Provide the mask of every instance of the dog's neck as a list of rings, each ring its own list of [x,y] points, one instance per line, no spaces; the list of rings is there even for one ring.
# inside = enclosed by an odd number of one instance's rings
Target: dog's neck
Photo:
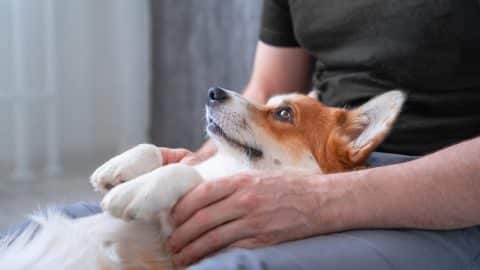
[[[215,155],[199,164],[194,167],[204,179],[208,181],[216,179],[221,177],[235,174],[250,169],[249,162],[242,157],[238,157],[238,153],[232,153],[229,151],[223,149],[219,149]]]

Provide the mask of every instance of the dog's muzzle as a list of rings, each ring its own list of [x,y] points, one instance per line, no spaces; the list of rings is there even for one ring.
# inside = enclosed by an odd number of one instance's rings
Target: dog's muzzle
[[[224,89],[217,87],[213,87],[208,90],[208,99],[207,104],[210,106],[215,105],[226,102],[226,101],[230,99],[230,97],[227,91]]]

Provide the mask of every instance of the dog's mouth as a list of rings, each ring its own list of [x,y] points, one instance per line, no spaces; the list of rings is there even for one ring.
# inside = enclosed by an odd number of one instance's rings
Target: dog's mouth
[[[263,152],[259,149],[240,142],[237,140],[227,135],[221,127],[216,123],[215,122],[213,118],[209,117],[207,119],[207,130],[211,133],[224,139],[228,144],[237,149],[239,149],[244,152],[251,159],[259,159],[263,157]]]

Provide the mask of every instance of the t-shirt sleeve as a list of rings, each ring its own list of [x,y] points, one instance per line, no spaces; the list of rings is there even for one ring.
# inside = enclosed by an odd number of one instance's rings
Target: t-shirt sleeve
[[[294,33],[292,20],[288,0],[264,0],[263,11],[260,32],[260,40],[267,44],[274,46],[289,47],[298,47],[299,45],[295,37]]]

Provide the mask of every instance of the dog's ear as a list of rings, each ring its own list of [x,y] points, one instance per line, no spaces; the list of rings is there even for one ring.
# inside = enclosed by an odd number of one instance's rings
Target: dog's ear
[[[346,150],[350,161],[356,164],[363,163],[374,149],[384,140],[392,128],[395,121],[407,96],[401,91],[393,90],[373,98],[363,105],[355,109],[348,111],[346,119],[342,128],[342,132],[344,136],[346,135],[348,145]]]
[[[315,90],[311,90],[308,94],[307,96],[308,96],[317,100],[320,100],[320,96],[319,93],[320,95],[319,91]]]

